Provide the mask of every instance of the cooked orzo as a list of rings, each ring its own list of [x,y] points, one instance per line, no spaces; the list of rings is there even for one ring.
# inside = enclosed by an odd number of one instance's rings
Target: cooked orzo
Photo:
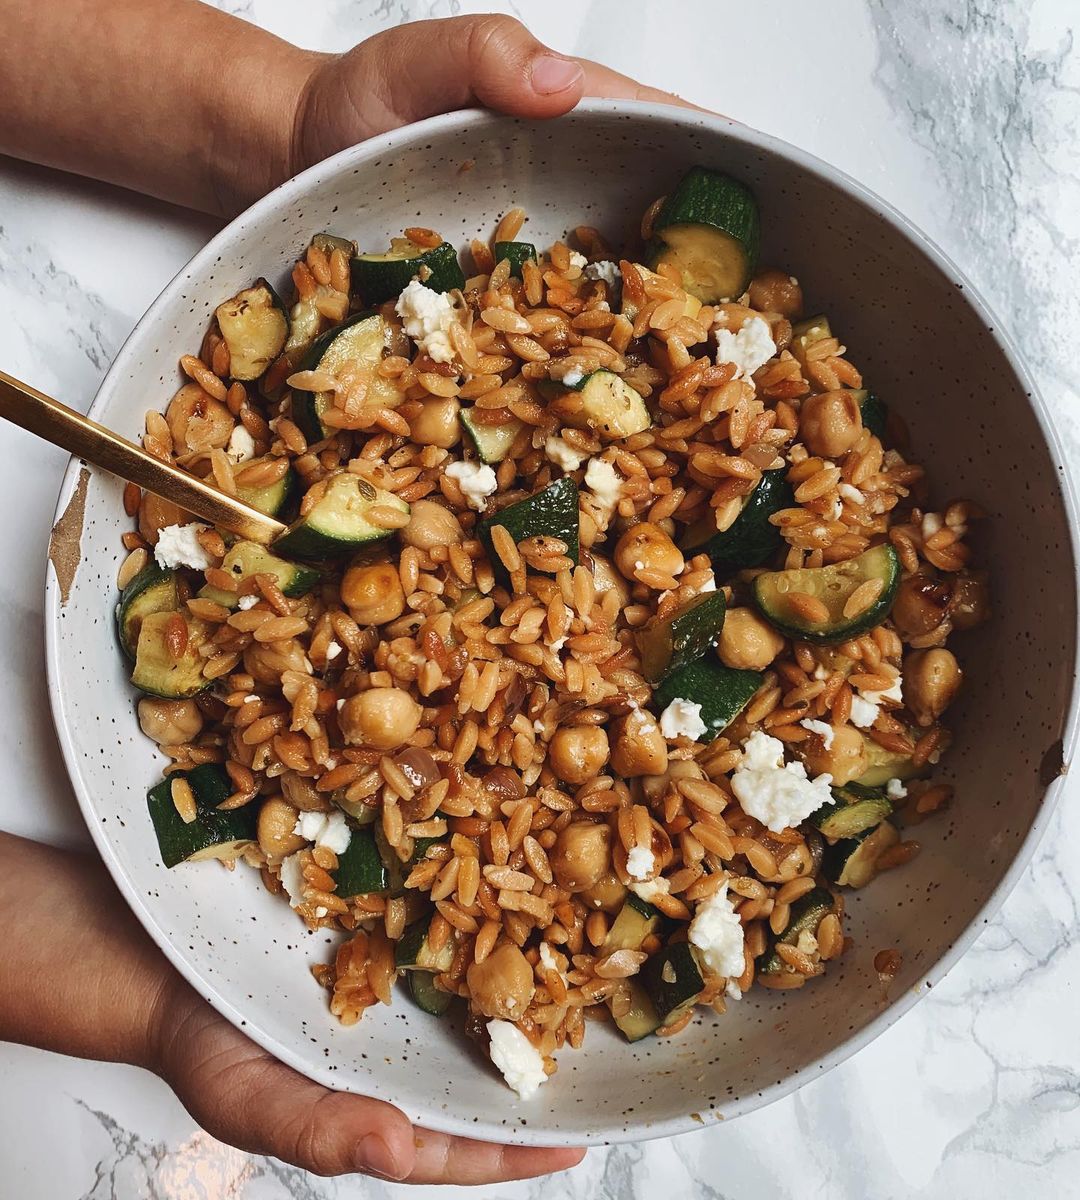
[[[897,415],[867,386],[826,316],[807,316],[801,283],[779,269],[757,269],[758,215],[751,193],[723,173],[696,167],[644,215],[641,244],[618,256],[591,227],[541,253],[519,237],[526,214],[513,209],[465,257],[429,229],[407,228],[386,253],[364,253],[341,235],[317,234],[292,272],[290,303],[264,279],[222,303],[166,412],[146,415],[146,448],[292,525],[271,547],[231,540],[163,500],[130,488],[118,632],[139,690],[139,724],[171,761],[147,800],[165,866],[209,858],[249,863],[309,926],[342,933],[334,960],[313,966],[335,1016],[351,1025],[404,979],[413,1001],[435,1017],[456,1011],[522,1097],[554,1071],[557,1051],[582,1045],[589,1018],[613,1023],[629,1041],[679,1033],[702,1007],[721,1012],[752,986],[798,990],[845,950],[844,895],[918,853],[908,828],[950,801],[950,789],[930,777],[950,737],[940,721],[962,678],[947,639],[985,617],[988,597],[964,537],[979,511],[966,500],[935,507]]]

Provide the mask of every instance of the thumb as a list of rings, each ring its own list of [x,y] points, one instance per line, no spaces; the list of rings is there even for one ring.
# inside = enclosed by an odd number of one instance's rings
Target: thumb
[[[174,1028],[162,1057],[161,1073],[193,1117],[215,1138],[249,1152],[271,1155],[317,1175],[329,1175],[362,1172],[397,1180],[409,1175],[416,1158],[413,1128],[407,1118],[392,1105],[364,1096],[331,1091],[305,1078],[267,1054],[222,1018],[192,997],[193,1003]]]
[[[421,119],[477,104],[508,114],[531,118],[553,117],[571,110],[583,94],[585,74],[580,63],[546,48],[517,19],[495,14],[413,22],[376,34],[344,55],[325,61],[311,78],[298,115],[294,166],[298,169],[364,139]]]

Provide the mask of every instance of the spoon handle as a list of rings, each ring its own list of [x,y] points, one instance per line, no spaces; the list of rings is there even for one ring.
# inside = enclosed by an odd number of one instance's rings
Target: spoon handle
[[[237,499],[229,496],[190,474],[162,461],[139,447],[48,396],[0,371],[0,416],[89,463],[174,503],[214,526],[243,538],[267,544],[286,530],[285,525]]]

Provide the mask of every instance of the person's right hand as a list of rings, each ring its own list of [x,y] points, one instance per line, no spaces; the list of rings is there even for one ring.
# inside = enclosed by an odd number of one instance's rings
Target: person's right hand
[[[554,118],[571,110],[583,96],[630,99],[688,106],[677,96],[641,84],[602,65],[556,53],[537,40],[520,21],[505,16],[491,14],[422,21],[401,25],[372,36],[342,55],[310,55],[310,72],[297,101],[290,148],[280,158],[291,175],[357,142],[425,118],[473,106],[530,119]],[[265,180],[259,163],[237,163],[232,208],[241,209],[279,180]]]

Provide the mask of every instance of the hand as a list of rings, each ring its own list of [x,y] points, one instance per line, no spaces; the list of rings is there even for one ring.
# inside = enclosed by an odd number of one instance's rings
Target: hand
[[[600,64],[564,56],[545,47],[518,20],[498,14],[414,22],[378,33],[340,56],[315,56],[297,101],[291,145],[284,156],[274,154],[270,161],[285,161],[290,175],[360,141],[428,117],[475,105],[529,119],[551,118],[569,112],[583,96],[632,99],[690,106],[673,94],[647,87]],[[221,196],[226,207],[241,208],[281,179],[260,181],[256,163],[238,163],[234,185]]]
[[[410,1183],[473,1185],[530,1177],[569,1168],[582,1160],[584,1150],[570,1148],[550,1149],[502,1146],[413,1128],[401,1111],[384,1102],[352,1094],[334,1092],[304,1078],[247,1039],[177,978],[155,1019],[156,1068],[201,1126],[220,1140],[255,1153],[270,1154],[321,1176],[361,1172]]]

